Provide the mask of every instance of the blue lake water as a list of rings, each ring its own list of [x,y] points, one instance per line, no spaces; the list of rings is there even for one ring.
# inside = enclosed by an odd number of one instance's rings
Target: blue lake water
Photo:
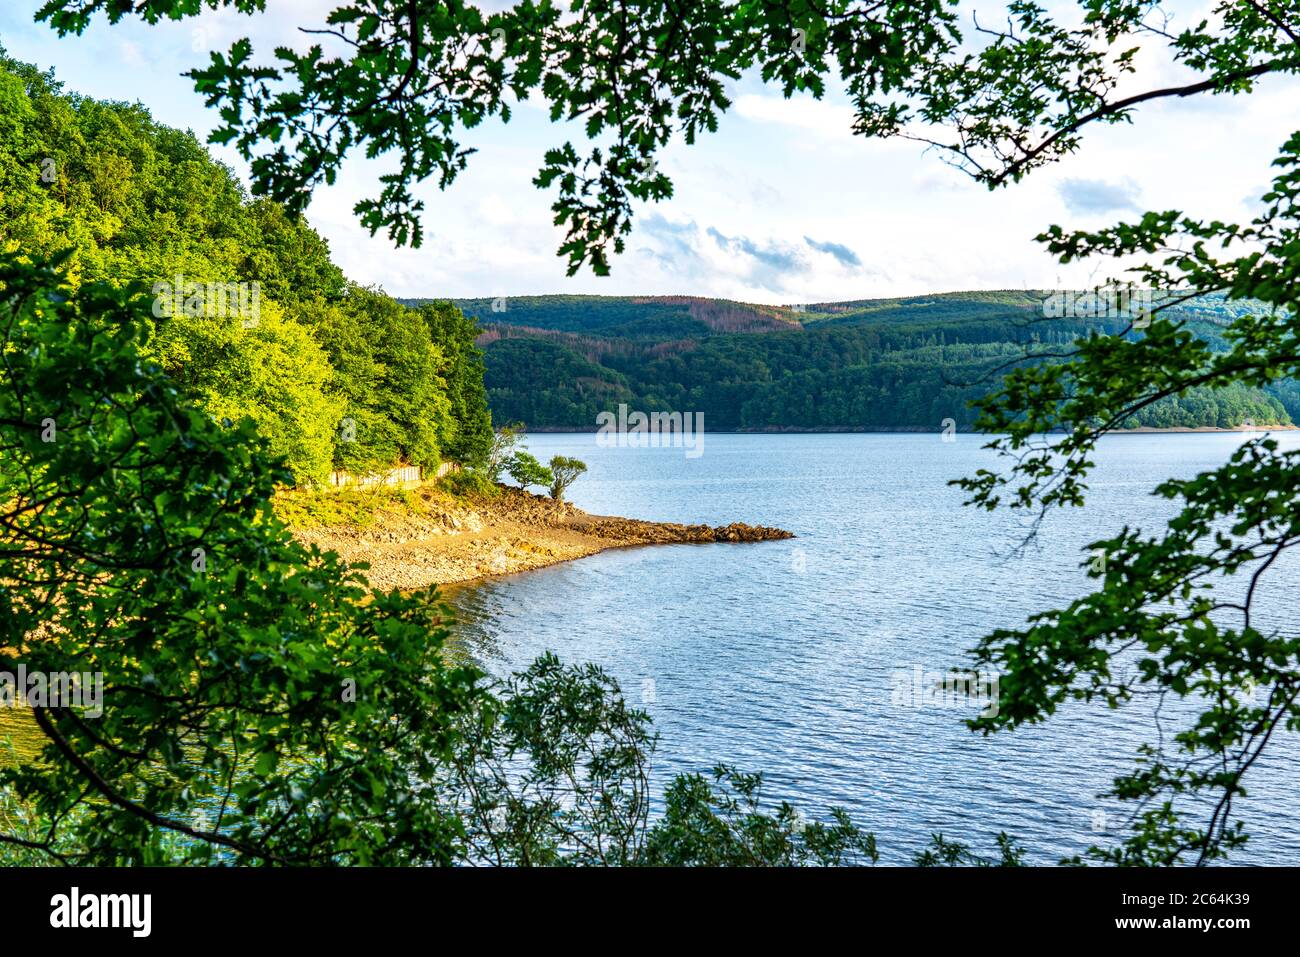
[[[578,456],[590,466],[568,497],[589,512],[683,522],[767,524],[794,531],[794,540],[740,545],[679,545],[617,550],[537,571],[495,579],[453,592],[463,639],[481,664],[497,675],[519,669],[547,649],[570,661],[594,661],[618,677],[628,698],[651,712],[662,740],[653,764],[659,792],[670,775],[726,763],[766,773],[765,796],[792,801],[814,818],[839,805],[878,836],[885,861],[903,864],[938,831],[988,851],[998,830],[1011,831],[1036,863],[1053,863],[1094,843],[1113,844],[1122,831],[1125,809],[1097,798],[1115,774],[1130,769],[1137,744],[1155,740],[1154,703],[1137,701],[1116,712],[1099,705],[1070,704],[1046,723],[981,739],[960,722],[977,708],[922,706],[897,692],[903,677],[963,665],[963,652],[992,628],[1021,626],[1030,613],[1062,606],[1086,591],[1086,544],[1128,525],[1155,531],[1171,507],[1148,492],[1165,477],[1190,475],[1222,463],[1243,438],[1228,434],[1116,435],[1103,438],[1087,507],[1049,516],[1034,549],[1008,557],[1026,530],[1014,514],[963,508],[961,492],[945,483],[995,461],[975,435],[944,443],[936,434],[710,435],[697,458],[673,448],[601,448],[593,434],[532,435],[527,445],[542,461],[557,453]],[[1239,864],[1300,862],[1300,805],[1295,790],[1300,747],[1290,734],[1249,773],[1250,796],[1236,805],[1253,839],[1231,859]],[[1272,572],[1263,601],[1277,626],[1289,625],[1300,568],[1294,560]],[[1300,447],[1300,436],[1283,433],[1283,447]],[[1166,704],[1166,733],[1177,727]]]

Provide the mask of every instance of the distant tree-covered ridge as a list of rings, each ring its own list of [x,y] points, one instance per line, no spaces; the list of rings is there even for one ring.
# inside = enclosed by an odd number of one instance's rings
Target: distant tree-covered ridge
[[[148,355],[219,420],[250,418],[300,483],[322,480],[331,468],[371,470],[402,462],[432,467],[444,459],[478,463],[492,439],[475,324],[450,303],[432,303],[411,310],[380,292],[347,281],[319,234],[272,200],[250,198],[232,170],[215,160],[193,135],[158,124],[144,107],[65,92],[52,73],[7,57],[0,47],[0,251],[36,258],[68,253],[61,269],[73,288],[100,280],[156,297]]]
[[[484,328],[478,342],[486,351],[488,397],[497,421],[523,421],[537,429],[595,429],[596,414],[624,402],[637,409],[701,411],[710,430],[939,430],[949,418],[961,429],[972,427],[976,416],[967,403],[986,394],[1006,370],[1034,354],[1049,362],[1082,335],[1142,335],[1130,313],[1093,318],[1051,317],[1043,305],[1052,292],[1025,290],[954,293],[901,298],[768,306],[692,297],[540,296],[458,300],[457,305]],[[1127,418],[1128,427],[1182,428],[1288,424],[1300,415],[1300,386],[1286,382],[1261,389],[1237,383],[1216,389],[1196,389],[1151,404]],[[1222,348],[1221,330],[1251,304],[1208,295],[1164,310],[1186,319],[1197,334]]]

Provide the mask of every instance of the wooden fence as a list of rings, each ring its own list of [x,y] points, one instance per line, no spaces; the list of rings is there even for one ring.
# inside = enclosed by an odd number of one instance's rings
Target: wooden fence
[[[416,487],[426,480],[433,481],[459,469],[459,466],[451,462],[443,462],[431,473],[426,476],[424,469],[419,466],[402,466],[383,472],[366,475],[358,475],[340,470],[333,471],[329,476],[328,485],[335,487],[368,486],[382,485],[409,488]]]

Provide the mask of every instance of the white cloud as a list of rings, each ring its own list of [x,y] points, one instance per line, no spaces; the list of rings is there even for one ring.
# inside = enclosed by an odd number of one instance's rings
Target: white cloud
[[[788,100],[778,96],[750,94],[743,94],[736,98],[734,109],[737,115],[758,123],[778,125],[813,131],[828,138],[843,139],[852,137],[853,110],[849,107],[834,104],[807,96]]]

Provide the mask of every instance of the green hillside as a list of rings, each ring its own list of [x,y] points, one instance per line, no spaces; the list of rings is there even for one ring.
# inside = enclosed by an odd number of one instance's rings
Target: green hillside
[[[331,260],[327,243],[304,222],[270,200],[250,198],[234,173],[216,160],[192,134],[157,123],[142,105],[105,101],[66,91],[52,73],[8,57],[0,46],[0,253],[59,258],[72,289],[101,280],[154,299],[147,355],[219,422],[249,419],[300,484],[323,482],[334,467],[363,472],[401,463],[432,467],[447,459],[471,463],[483,459],[491,439],[475,325],[445,301],[409,310],[381,292],[350,282]]]
[[[1042,290],[949,293],[901,298],[768,306],[689,297],[551,296],[461,300],[456,304],[484,328],[477,342],[485,349],[489,400],[496,421],[522,421],[534,429],[595,429],[596,414],[625,402],[633,409],[701,412],[711,430],[939,430],[946,418],[967,429],[976,418],[968,403],[991,390],[1003,370],[1029,353],[1061,352],[1081,335],[1122,333],[1128,319],[1045,318]],[[1288,383],[1267,391],[1236,385],[1222,390],[1200,390],[1144,408],[1128,425],[1163,428],[1287,424],[1300,413],[1300,390]],[[1252,305],[1206,296],[1171,311],[1210,342],[1219,342],[1222,325]]]

